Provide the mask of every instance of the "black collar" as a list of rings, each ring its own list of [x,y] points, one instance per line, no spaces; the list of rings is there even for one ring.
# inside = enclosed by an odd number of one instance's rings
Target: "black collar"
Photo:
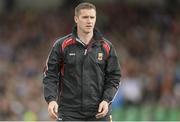
[[[103,37],[99,30],[96,28],[94,28],[93,34],[93,38],[95,41],[99,41],[103,40]],[[72,30],[72,35],[75,39],[78,38],[77,33],[77,26],[74,26]]]

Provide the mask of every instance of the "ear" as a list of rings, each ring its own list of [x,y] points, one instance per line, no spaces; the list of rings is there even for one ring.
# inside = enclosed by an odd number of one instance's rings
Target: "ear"
[[[75,15],[74,18],[75,23],[77,23],[78,19],[77,15],[76,17]]]

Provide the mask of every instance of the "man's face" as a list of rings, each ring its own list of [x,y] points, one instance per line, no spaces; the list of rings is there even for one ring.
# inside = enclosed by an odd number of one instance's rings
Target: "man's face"
[[[80,31],[84,33],[89,33],[93,32],[94,26],[95,26],[96,18],[96,11],[93,9],[82,9],[79,11],[79,15],[75,16],[75,19],[74,17],[76,24],[77,22],[77,27],[79,30]]]

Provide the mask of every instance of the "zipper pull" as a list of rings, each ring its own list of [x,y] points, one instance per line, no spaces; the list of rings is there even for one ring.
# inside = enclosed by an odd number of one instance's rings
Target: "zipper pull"
[[[85,56],[87,53],[87,49],[85,49],[84,54]]]

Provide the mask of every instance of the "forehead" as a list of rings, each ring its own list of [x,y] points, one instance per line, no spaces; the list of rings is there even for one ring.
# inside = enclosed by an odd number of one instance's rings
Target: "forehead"
[[[79,12],[79,16],[85,16],[89,15],[92,16],[96,16],[96,11],[93,9],[81,9]]]

